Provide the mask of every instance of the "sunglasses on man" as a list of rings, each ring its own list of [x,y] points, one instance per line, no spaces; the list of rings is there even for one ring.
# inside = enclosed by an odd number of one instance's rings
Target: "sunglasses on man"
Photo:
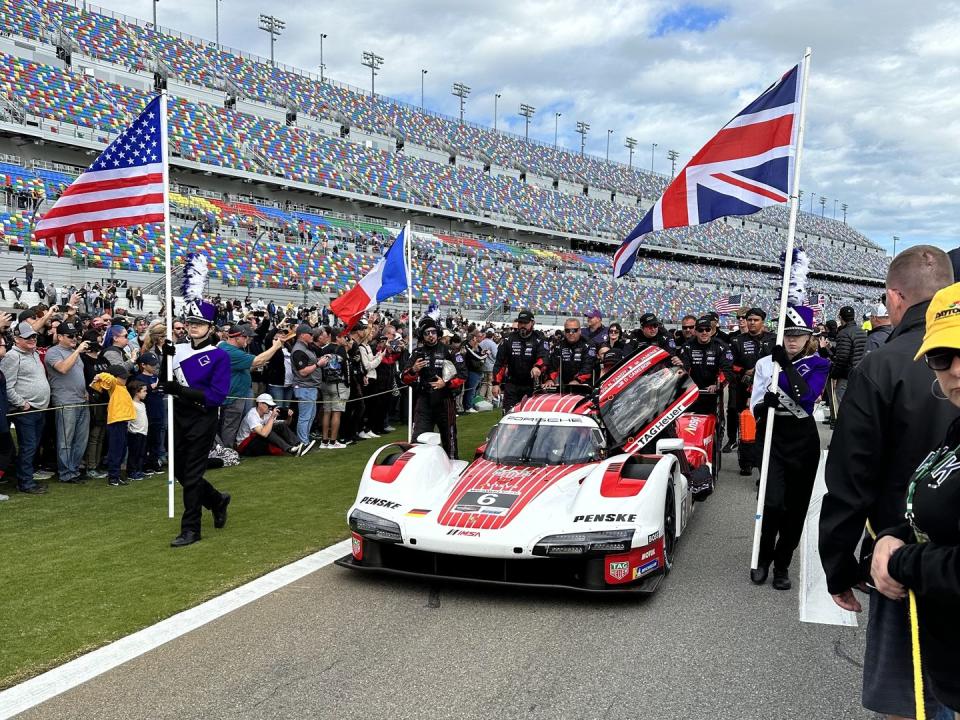
[[[579,328],[565,328],[564,331],[565,334],[574,334],[579,332],[582,330]]]

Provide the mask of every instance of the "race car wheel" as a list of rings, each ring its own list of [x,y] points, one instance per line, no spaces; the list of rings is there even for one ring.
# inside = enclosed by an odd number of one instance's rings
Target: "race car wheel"
[[[718,482],[722,459],[722,455],[721,448],[723,440],[723,431],[718,424],[715,434],[712,452],[711,464],[713,473],[714,484]]]
[[[667,491],[664,511],[663,530],[663,560],[664,574],[669,573],[673,562],[673,555],[676,542],[676,512],[674,488],[672,483],[669,483]]]

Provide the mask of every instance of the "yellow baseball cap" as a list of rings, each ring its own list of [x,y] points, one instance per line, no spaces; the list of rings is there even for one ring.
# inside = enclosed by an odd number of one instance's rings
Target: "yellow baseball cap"
[[[955,283],[938,291],[933,298],[926,312],[926,329],[922,345],[915,356],[916,361],[929,351],[938,348],[960,348],[960,283]]]

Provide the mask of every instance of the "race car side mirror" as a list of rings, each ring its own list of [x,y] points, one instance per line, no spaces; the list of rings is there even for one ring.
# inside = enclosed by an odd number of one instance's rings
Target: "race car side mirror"
[[[425,432],[418,436],[416,440],[422,444],[439,446],[441,443],[441,437],[439,433],[431,432]]]
[[[684,440],[677,438],[665,438],[657,441],[656,446],[656,454],[663,455],[670,453],[670,452],[683,451],[684,447]]]

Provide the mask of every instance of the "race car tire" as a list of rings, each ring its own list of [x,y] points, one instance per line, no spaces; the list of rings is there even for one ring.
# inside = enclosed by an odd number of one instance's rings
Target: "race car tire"
[[[723,440],[723,431],[719,423],[716,427],[712,452],[711,465],[713,473],[714,486],[718,482],[722,461],[722,455],[721,448]]]
[[[664,512],[663,529],[663,565],[664,575],[668,574],[672,568],[674,551],[676,542],[676,509],[674,487],[672,481],[667,488]]]

